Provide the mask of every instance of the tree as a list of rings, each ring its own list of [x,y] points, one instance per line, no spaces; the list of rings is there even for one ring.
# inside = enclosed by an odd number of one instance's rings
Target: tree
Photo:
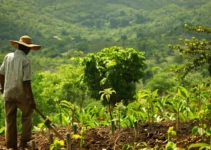
[[[178,50],[183,58],[187,60],[187,62],[188,63],[184,64],[175,70],[175,71],[180,73],[182,75],[181,77],[183,78],[190,72],[199,67],[207,64],[208,66],[208,70],[211,77],[211,47],[210,49],[211,42],[210,40],[202,39],[201,40],[196,38],[197,37],[192,37],[192,40],[180,38],[180,41],[184,44],[182,45],[174,45],[176,46],[169,45],[169,49],[170,48],[174,50]],[[204,27],[200,26],[192,26],[192,27],[185,24],[185,26],[188,30],[200,32],[211,33],[211,28]]]
[[[81,59],[72,57],[71,60],[72,64],[65,64],[58,66],[60,67],[55,68],[55,72],[51,72],[47,71],[39,73],[36,77],[34,82],[33,83],[34,96],[39,99],[38,103],[38,107],[47,110],[51,111],[55,108],[55,104],[59,104],[62,100],[66,100],[72,103],[77,103],[81,108],[84,102],[87,97],[88,93],[86,86],[81,81],[82,68],[81,63]]]
[[[135,94],[136,88],[136,83],[142,78],[144,74],[145,58],[143,52],[139,52],[132,48],[128,48],[124,49],[122,47],[118,47],[114,46],[115,47],[105,48],[99,52],[95,54],[91,53],[87,55],[83,62],[84,70],[84,82],[86,82],[91,92],[91,95],[93,98],[100,99],[99,91],[103,91],[105,89],[111,88],[116,91],[116,94],[111,96],[110,103],[114,106],[116,102],[120,102],[122,99],[127,106],[130,100],[133,100]],[[102,102],[106,105],[106,99]]]

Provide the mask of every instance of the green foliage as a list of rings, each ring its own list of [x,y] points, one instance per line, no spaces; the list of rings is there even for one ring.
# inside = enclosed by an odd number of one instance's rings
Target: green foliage
[[[104,89],[104,90],[99,92],[100,95],[101,93],[101,98],[99,99],[104,100],[104,96],[106,100],[109,104],[110,98],[110,97],[114,92],[116,95],[116,92],[110,88],[106,89]]]
[[[106,48],[95,54],[88,54],[83,63],[84,67],[84,82],[86,82],[91,92],[91,96],[99,100],[99,91],[102,91],[104,89],[111,88],[115,90],[117,94],[110,96],[110,102],[112,105],[123,100],[126,105],[131,100],[135,94],[135,87],[137,82],[143,77],[143,73],[144,65],[145,58],[142,52],[139,52],[131,48],[124,49],[121,47],[113,47],[109,48]],[[106,105],[106,100],[105,103]]]
[[[104,89],[104,90],[99,92],[100,95],[101,93],[101,100],[105,100],[104,99],[107,101],[109,109],[110,119],[111,121],[112,135],[114,135],[115,125],[115,123],[113,119],[112,112],[112,108],[110,100],[111,95],[114,93],[117,93],[115,91],[110,88],[106,89]]]
[[[59,105],[60,105],[60,106],[64,112],[65,114],[66,112],[66,116],[71,116],[71,125],[73,126],[74,123],[76,119],[77,112],[79,109],[77,105],[71,103],[71,102],[64,100],[62,101],[61,101]]]
[[[167,130],[168,138],[168,142],[165,147],[165,150],[177,150],[178,149],[176,145],[176,143],[174,143],[172,137],[176,135],[176,131],[174,131],[173,127],[169,127],[168,132]]]
[[[178,84],[174,78],[173,80],[173,74],[169,73],[158,73],[154,75],[153,78],[146,81],[145,80],[146,84],[146,88],[152,91],[157,90],[158,90],[159,95],[164,95],[169,92],[174,90],[175,86]],[[170,80],[166,80],[167,77]]]
[[[117,122],[119,130],[120,130],[121,121],[122,115],[124,117],[126,113],[126,109],[127,110],[122,101],[118,103],[117,102],[115,109],[117,111],[116,114],[116,116],[117,114],[116,119],[118,122]]]
[[[50,145],[50,150],[55,150],[53,149],[57,150],[60,150],[63,146],[64,148],[64,141],[62,140],[55,139],[53,143],[53,144]]]
[[[4,130],[3,131],[5,124],[5,118],[4,120],[5,117],[4,104],[3,96],[0,96],[0,119],[1,117],[0,122],[0,126],[1,126],[0,130],[1,130],[0,134],[2,134]]]
[[[176,72],[181,73],[181,77],[184,78],[187,74],[193,70],[202,66],[206,64],[208,64],[208,68],[207,68],[211,76],[211,57],[210,48],[211,42],[210,40],[202,39],[201,40],[196,38],[197,37],[192,37],[192,40],[180,38],[180,41],[184,44],[182,45],[177,45],[175,46],[169,45],[170,48],[174,50],[178,50],[180,54],[183,58],[187,60],[187,63],[175,70]],[[186,23],[185,26],[186,27],[190,30],[195,30],[199,32],[203,32],[210,33],[210,28],[198,27],[189,27]]]
[[[17,5],[15,0],[2,0],[0,7],[0,33],[0,48],[1,52],[5,52],[12,51],[12,47],[8,45],[8,40],[13,39],[17,39],[22,35],[27,34],[33,37],[35,43],[39,43],[43,46],[41,54],[35,54],[38,55],[43,55],[54,58],[73,49],[87,51],[99,51],[99,40],[100,42],[100,49],[107,46],[116,45],[131,47],[145,51],[148,57],[152,57],[155,51],[159,51],[161,58],[167,51],[166,44],[174,42],[177,37],[175,35],[181,35],[182,32],[181,25],[186,22],[194,24],[198,24],[198,22],[202,22],[203,25],[210,25],[209,15],[210,1],[206,0],[197,1],[195,0],[178,1],[174,0],[171,1],[167,0],[149,1],[145,0],[132,0],[134,1],[120,0],[109,1],[107,0],[90,0],[72,1],[64,0],[60,1],[56,0],[45,0],[41,1],[33,0],[29,3],[25,0],[20,1]],[[128,37],[126,40],[116,41],[125,35]]]
[[[209,99],[210,87],[206,85],[198,85],[198,82],[206,81],[207,71],[197,67],[202,65],[210,71],[210,45],[209,36],[203,33],[210,33],[210,28],[205,26],[210,25],[210,0],[170,0],[158,0],[154,1],[144,0],[135,0],[131,1],[125,0],[84,0],[78,1],[56,0],[32,0],[29,2],[25,0],[19,1],[18,3],[14,0],[2,0],[0,7],[0,50],[2,53],[0,57],[1,63],[6,52],[13,52],[13,48],[8,44],[8,40],[12,39],[17,40],[22,35],[27,34],[33,37],[34,43],[42,44],[43,49],[39,52],[31,52],[28,56],[32,59],[33,77],[33,91],[39,107],[44,113],[49,115],[52,120],[61,125],[68,125],[71,123],[76,122],[87,127],[106,126],[111,124],[110,116],[105,107],[96,102],[92,102],[86,84],[80,81],[83,76],[91,91],[92,98],[101,99],[99,92],[112,87],[116,94],[109,93],[110,97],[104,99],[105,104],[109,102],[114,106],[112,113],[114,119],[111,121],[118,121],[119,130],[122,127],[135,127],[137,122],[160,121],[163,119],[181,119],[181,120],[198,118],[202,122],[210,116],[210,110],[207,105]],[[184,63],[188,63],[177,70],[183,72],[182,76],[186,76],[182,82],[182,86],[175,92],[176,87],[179,82],[175,80],[174,74],[169,71],[172,66],[176,68],[178,64]],[[136,89],[137,82],[144,78],[141,90],[149,89],[144,97],[136,97],[140,100],[129,103],[135,99]],[[1,97],[0,102],[0,127],[1,125],[0,134],[4,134],[4,114],[3,101]],[[84,62],[84,69],[80,64],[81,59],[77,56],[83,56],[83,52],[97,52],[88,55]],[[39,125],[35,129],[39,130],[44,128],[43,124],[39,120],[36,115],[34,123]],[[185,22],[202,26],[192,26],[184,25],[189,30],[183,30],[181,27]],[[140,146],[138,142],[131,145],[127,145],[125,149],[134,148]],[[171,49],[179,50],[180,56],[177,51],[172,52],[167,48],[167,43],[172,43]],[[135,51],[134,49],[145,52],[147,69],[144,73],[145,62],[144,53]],[[201,73],[185,74],[197,68]],[[178,36],[181,37],[182,46],[176,45]],[[175,143],[168,142],[168,145],[176,149]],[[113,45],[122,46],[118,47],[105,48]],[[80,136],[81,144],[83,146],[83,136]],[[200,36],[200,39],[196,38],[188,39],[191,36],[197,37]],[[201,144],[202,148],[206,148],[207,144]],[[189,31],[203,32],[201,34],[190,32]],[[196,144],[191,147],[199,147],[200,144]],[[121,47],[132,47],[130,50]],[[122,102],[129,105],[123,107]],[[86,108],[86,99],[89,104]],[[57,145],[62,145],[54,143],[53,148]],[[152,96],[152,91],[157,94]]]
[[[82,127],[80,134],[81,134],[80,142],[80,146],[82,149],[84,142],[84,137],[86,129],[85,127]]]
[[[211,147],[211,145],[210,144],[202,143],[193,143],[195,144],[191,144],[188,148],[188,150],[194,148],[199,148],[199,150],[208,149],[210,149]]]
[[[135,150],[139,147],[143,147],[141,148],[146,147],[147,147],[147,144],[144,142],[139,143],[135,142],[132,144],[125,144],[122,148],[122,150],[131,150],[129,149]],[[152,150],[149,148],[143,148],[145,149],[141,149],[144,150]]]
[[[181,118],[181,113],[184,113],[187,108],[186,107],[185,102],[186,104],[185,100],[181,99],[180,96],[176,95],[172,98],[172,99],[171,101],[167,101],[166,104],[168,104],[169,107],[168,107],[170,110],[171,111],[176,115],[177,123],[177,128],[181,127],[180,126]]]
[[[177,148],[175,143],[173,142],[168,142],[165,147],[165,150],[178,150],[178,148]]]
[[[64,117],[65,111],[61,106],[61,101],[65,100],[72,103],[76,103],[82,108],[85,100],[88,98],[88,92],[86,87],[81,81],[82,68],[80,65],[80,59],[82,58],[73,58],[73,57],[66,63],[70,63],[68,64],[59,65],[59,67],[56,67],[54,71],[53,72],[47,71],[39,73],[33,78],[35,78],[32,83],[33,83],[33,93],[35,98],[37,102],[37,106],[47,114],[51,113],[52,109],[56,110],[53,112],[61,114],[59,116],[55,115],[55,119],[59,118],[61,125],[63,120],[66,125],[68,121],[69,122],[67,117]],[[40,119],[36,119],[38,117],[36,117],[35,122],[38,123]],[[58,123],[60,122],[55,121]]]
[[[148,116],[148,122],[154,123],[155,107],[155,102],[157,102],[158,92],[158,90],[156,90],[152,92],[150,91],[141,91],[136,95],[138,95],[137,98],[142,100],[145,99],[146,99],[146,107],[148,114],[147,112]]]
[[[168,132],[168,141],[172,141],[172,136],[175,136],[176,134],[176,133],[173,128],[174,127],[169,127]]]
[[[64,100],[64,99],[69,101],[74,102],[77,100],[80,102],[84,101],[83,100],[83,94],[85,94],[86,90],[84,85],[80,82],[80,77],[82,73],[82,68],[78,65],[79,66],[75,66],[70,64],[68,65],[62,65],[57,68],[54,73],[47,71],[49,72],[44,72],[40,73],[35,77],[35,81],[33,83],[37,92],[39,92],[40,93],[35,93],[36,96],[41,99],[46,99],[46,100],[49,104],[52,103],[57,100]]]
[[[116,94],[116,91],[115,91],[110,88],[106,89],[104,89],[104,90],[99,92],[100,95],[101,93],[101,98],[99,99],[104,100],[106,100],[106,104],[107,102],[109,109],[110,117],[111,121],[113,119],[112,114],[112,107],[111,109],[112,106],[110,100],[111,95],[114,93]]]
[[[4,134],[5,130],[5,127],[1,127],[0,130],[0,135]]]

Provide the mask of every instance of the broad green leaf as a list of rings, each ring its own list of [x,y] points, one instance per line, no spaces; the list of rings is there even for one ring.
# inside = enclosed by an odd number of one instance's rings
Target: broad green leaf
[[[105,85],[106,81],[107,83],[107,78],[106,77],[104,78],[100,81],[100,85]]]
[[[39,123],[38,126],[40,129],[44,126],[44,123]]]
[[[198,134],[198,126],[194,126],[192,130],[192,134]]]
[[[117,64],[115,60],[111,60],[113,61],[110,61],[106,63],[106,67],[107,69],[113,67],[117,65],[115,64]]]
[[[72,135],[72,139],[76,139],[76,140],[81,138],[81,136],[77,134],[73,134],[75,135]]]
[[[211,146],[209,144],[203,143],[193,143],[195,144],[191,144],[188,148],[188,150],[192,148],[200,148],[200,150],[206,148],[211,148]]]
[[[156,89],[156,90],[152,92],[152,96],[155,97],[159,96],[158,95],[158,89]]]
[[[5,127],[1,127],[3,128],[0,128],[0,135],[5,131]]]
[[[54,144],[51,144],[50,146],[50,150],[54,150],[55,147]]]
[[[188,93],[187,89],[181,86],[180,85],[178,91],[179,95],[180,95],[186,98],[188,98],[189,97],[189,93]]]
[[[61,146],[64,146],[64,140],[60,140],[59,143]]]
[[[129,150],[132,146],[128,144],[127,144],[123,146],[122,150]]]
[[[207,104],[207,107],[210,111],[211,109],[211,104]]]

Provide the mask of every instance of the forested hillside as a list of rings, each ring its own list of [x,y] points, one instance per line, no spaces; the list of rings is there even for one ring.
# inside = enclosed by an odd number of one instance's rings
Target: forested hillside
[[[0,49],[1,55],[0,59],[1,61],[7,52],[14,51],[12,47],[8,44],[8,40],[18,40],[21,35],[29,35],[33,37],[34,43],[42,44],[42,50],[39,52],[32,52],[30,56],[33,66],[33,72],[47,71],[45,70],[56,72],[55,68],[63,64],[71,64],[70,58],[74,56],[84,56],[91,52],[98,52],[105,47],[118,46],[133,48],[139,51],[145,52],[146,61],[145,76],[142,81],[144,83],[137,86],[140,88],[144,86],[153,90],[158,89],[161,93],[178,85],[178,81],[175,77],[175,74],[170,71],[185,61],[177,54],[179,53],[168,48],[168,44],[175,44],[180,43],[179,38],[190,38],[194,35],[200,39],[205,38],[210,40],[210,35],[202,33],[198,33],[192,32],[184,28],[184,24],[196,26],[207,26],[211,25],[210,14],[211,1],[207,0],[135,0],[131,1],[125,0],[58,0],[22,0],[18,2],[15,0],[0,0]],[[201,81],[208,76],[206,66],[198,73],[190,74],[190,77],[186,79],[186,85],[196,80]]]
[[[43,49],[41,53],[48,57],[54,57],[58,56],[62,53],[73,49],[80,50],[87,52],[99,51],[102,48],[115,45],[120,45],[128,47],[132,47],[145,52],[147,57],[151,58],[153,53],[159,53],[160,56],[168,53],[167,44],[177,42],[178,36],[189,36],[189,34],[183,30],[183,25],[186,23],[193,25],[200,25],[209,26],[210,22],[209,15],[211,2],[208,0],[177,0],[135,0],[131,1],[123,0],[82,0],[78,1],[74,0],[30,0],[32,1],[22,0],[18,2],[15,0],[2,0],[0,3],[0,33],[0,48],[1,52],[5,52],[12,48],[8,46],[8,39],[18,39],[20,36],[25,34],[30,35],[34,38],[34,41],[43,45]]]
[[[137,0],[130,1],[126,0],[83,0],[78,1],[74,0],[22,0],[18,2],[15,0],[0,0],[0,49],[1,55],[0,59],[1,61],[7,52],[14,51],[12,47],[8,44],[8,40],[18,40],[21,35],[29,35],[33,38],[34,42],[42,45],[42,50],[39,52],[33,52],[30,54],[33,64],[33,72],[38,72],[46,70],[56,72],[55,68],[63,64],[71,64],[70,58],[74,56],[84,56],[91,52],[97,52],[106,47],[117,46],[121,46],[125,48],[133,48],[139,51],[145,52],[146,61],[145,76],[142,81],[144,83],[137,86],[140,88],[144,86],[153,90],[158,89],[163,92],[174,87],[179,84],[172,70],[185,61],[178,54],[178,52],[169,49],[168,44],[175,44],[180,43],[179,38],[190,38],[194,35],[200,39],[210,39],[210,35],[202,33],[192,32],[184,28],[184,24],[196,26],[203,26],[207,27],[211,24],[210,13],[211,2],[208,0]],[[205,65],[200,72],[192,74],[186,81],[186,85],[193,81],[192,79],[200,81],[208,75]]]

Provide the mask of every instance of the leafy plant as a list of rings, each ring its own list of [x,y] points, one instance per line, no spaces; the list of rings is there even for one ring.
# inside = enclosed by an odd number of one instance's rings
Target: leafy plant
[[[197,68],[204,65],[204,64],[208,64],[208,66],[207,68],[211,76],[211,57],[210,48],[211,42],[210,40],[202,39],[202,40],[195,38],[197,37],[192,37],[192,39],[186,39],[180,38],[180,42],[181,41],[183,45],[177,45],[175,46],[169,45],[170,48],[174,50],[178,50],[179,51],[181,56],[185,59],[188,60],[186,64],[175,70],[175,71],[180,73],[181,77],[184,78],[188,73]],[[185,23],[185,28],[186,28],[193,31],[210,33],[210,28],[202,27],[203,26],[193,27],[189,26],[186,24]]]
[[[72,104],[71,102],[64,100],[62,101],[61,101],[60,105],[62,108],[67,109],[71,111],[71,118],[72,122],[71,120],[72,127],[76,119],[76,114],[79,109],[79,108],[76,104]],[[69,112],[68,110],[67,113]]]
[[[176,133],[173,128],[174,127],[169,127],[167,134],[168,132],[168,141],[172,141],[172,136],[175,136],[176,134]]]
[[[190,95],[188,91],[185,87],[179,86],[178,89],[178,95],[185,99],[186,103],[186,109],[187,115],[186,113],[186,118],[189,118],[190,104]]]
[[[165,150],[177,150],[177,147],[175,143],[173,142],[172,137],[173,136],[177,135],[176,134],[176,133],[173,129],[173,127],[169,127],[167,134],[168,132],[168,142],[165,147]]]
[[[167,143],[165,147],[165,150],[179,150],[176,145],[175,143],[170,141],[170,142]]]
[[[167,101],[166,104],[168,104],[169,108],[176,114],[177,124],[177,128],[181,127],[180,126],[180,117],[181,113],[185,111],[186,110],[185,103],[186,105],[186,101],[185,100],[181,98],[181,91],[179,88],[178,91],[176,95],[172,98],[172,101]]]
[[[84,137],[86,129],[87,128],[83,127],[82,128],[80,132],[81,136],[80,141],[80,146],[82,149],[84,142]]]
[[[194,143],[196,144],[191,144],[188,148],[188,150],[194,148],[199,148],[199,150],[208,149],[210,149],[211,147],[211,145],[210,144],[202,143]]]
[[[210,138],[209,143],[197,143],[191,144],[188,148],[188,150],[194,148],[199,148],[199,150],[207,149],[211,149],[211,128],[206,128],[208,127],[204,124],[202,127],[198,127],[196,126],[192,129],[192,133],[195,134],[199,134],[203,137],[205,136],[209,138]]]
[[[88,127],[94,127],[99,125],[97,118],[94,114],[93,116],[92,109],[82,109],[78,115],[79,122],[85,126]]]
[[[84,81],[88,86],[91,92],[91,96],[94,98],[99,99],[98,91],[110,87],[116,91],[116,95],[110,96],[110,102],[114,107],[117,102],[123,101],[126,106],[129,102],[129,101],[134,99],[135,92],[136,88],[136,83],[143,77],[144,73],[145,60],[144,53],[136,50],[132,48],[125,48],[119,47],[113,46],[115,47],[105,48],[99,52],[95,54],[91,53],[87,55],[83,62],[84,70]],[[104,103],[106,106],[106,99]]]
[[[201,83],[196,85],[192,88],[191,87],[191,92],[194,94],[192,94],[195,100],[195,102],[197,105],[197,110],[195,111],[199,112],[201,109],[205,109],[205,107],[203,107],[207,105],[204,105],[206,102],[206,100],[210,98],[209,93],[210,95],[210,89],[209,91],[210,87],[205,83]]]
[[[156,90],[152,92],[144,90],[145,91],[140,91],[138,97],[141,101],[143,97],[144,99],[145,97],[147,105],[146,106],[148,117],[148,121],[152,123],[154,123],[155,108],[155,104],[157,101],[158,94],[158,90]]]
[[[0,135],[4,134],[5,130],[5,127],[1,127],[0,130]]]
[[[110,96],[114,93],[117,93],[115,91],[110,88],[106,89],[104,89],[104,90],[99,92],[100,95],[101,93],[101,100],[104,100],[104,96],[106,100],[107,100],[109,109],[109,112],[111,123],[112,134],[114,134],[115,127],[115,123],[113,119],[112,112],[112,108],[110,100]]]
[[[119,131],[120,129],[121,121],[122,113],[124,112],[125,114],[126,108],[123,103],[122,101],[116,104],[117,115],[118,125]]]
[[[53,144],[50,145],[50,150],[60,150],[64,148],[64,144],[65,145],[63,140],[61,140],[55,139],[53,143]]]
[[[147,147],[147,144],[145,142],[137,143],[139,142],[135,142],[132,144],[125,144],[122,148],[122,150],[131,150],[129,149],[135,150],[139,147]],[[142,149],[145,150],[150,150],[152,149],[146,148]]]
[[[43,123],[38,123],[36,127],[35,125],[33,130],[35,131],[39,131],[44,129],[45,128],[45,124]]]
[[[155,106],[158,110],[157,115],[161,117],[163,119],[167,118],[171,120],[168,116],[169,115],[168,112],[167,104],[166,103],[170,97],[170,95],[166,95],[168,96],[163,96],[158,98],[157,100],[157,104],[156,102]]]
[[[107,88],[109,89],[104,89],[104,90],[99,92],[100,95],[101,93],[101,95],[100,99],[103,100],[105,99],[103,98],[105,98],[108,104],[110,117],[111,121],[113,119],[112,114],[112,105],[110,99],[111,96],[114,92],[116,95],[116,91],[114,90],[111,89],[113,88]]]

